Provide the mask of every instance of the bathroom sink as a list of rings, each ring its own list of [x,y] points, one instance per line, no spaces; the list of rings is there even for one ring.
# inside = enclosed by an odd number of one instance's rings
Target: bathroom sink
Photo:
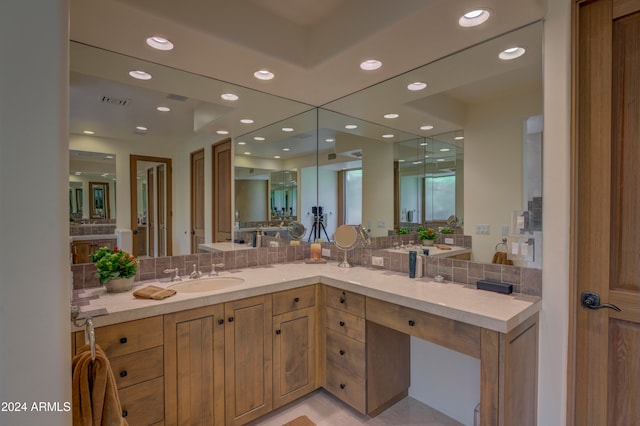
[[[169,288],[173,289],[181,293],[186,293],[205,292],[224,289],[238,285],[244,282],[243,278],[223,276],[225,277],[208,277],[181,282],[171,285]]]

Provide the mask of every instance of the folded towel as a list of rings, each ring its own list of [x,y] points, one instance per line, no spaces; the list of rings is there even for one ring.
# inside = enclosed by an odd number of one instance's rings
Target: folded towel
[[[152,285],[150,285],[143,288],[137,290],[133,292],[134,297],[144,299],[150,299],[161,300],[168,297],[172,296],[176,294],[176,290],[170,289],[164,289],[164,288]]]
[[[113,373],[109,361],[101,348],[96,344],[96,358],[92,361],[90,346],[86,344],[77,355],[72,358],[72,404],[73,426],[128,426],[127,422],[122,416],[122,410]]]
[[[435,244],[435,247],[441,250],[451,250],[451,247],[447,245],[443,244]]]

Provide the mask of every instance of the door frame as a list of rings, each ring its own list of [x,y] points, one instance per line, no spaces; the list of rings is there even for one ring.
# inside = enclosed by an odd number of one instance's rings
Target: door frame
[[[137,155],[131,153],[130,158],[130,226],[133,232],[137,225],[137,204],[138,200],[137,193],[137,165],[138,161],[155,162],[164,163],[166,168],[166,219],[166,256],[172,256],[172,242],[173,238],[172,227],[173,212],[172,195],[172,162],[171,158]],[[137,247],[137,234],[132,232],[132,239],[133,247]]]

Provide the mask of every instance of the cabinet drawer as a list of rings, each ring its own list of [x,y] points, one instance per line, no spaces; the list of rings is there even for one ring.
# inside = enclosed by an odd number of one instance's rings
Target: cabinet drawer
[[[476,358],[480,358],[480,328],[476,326],[449,319],[406,307],[372,298],[367,298],[367,320],[372,321],[398,331],[423,339]]]
[[[326,292],[326,305],[358,316],[364,317],[365,313],[365,297],[362,295],[334,288],[335,287],[325,286]]]
[[[357,340],[361,342],[365,342],[365,319],[330,307],[326,307],[326,324],[328,328],[346,336]]]
[[[279,314],[313,306],[315,305],[315,286],[308,286],[284,291],[278,292],[273,294],[273,315],[279,315]]]
[[[159,316],[118,324],[95,328],[95,334],[96,342],[103,350],[108,358],[122,355],[162,345],[163,343],[163,318]],[[84,336],[83,332],[76,332],[76,350],[81,349],[84,344]]]
[[[159,377],[163,375],[163,347],[159,346],[154,348],[129,354],[111,358],[110,362],[118,389],[126,387],[142,382]]]
[[[345,370],[351,375],[365,379],[365,359],[365,344],[345,336],[327,328],[326,333],[326,357],[328,362]]]
[[[154,379],[121,389],[118,391],[123,412],[123,416],[131,426],[138,425],[149,425],[163,421],[164,417],[164,382],[162,377]]]
[[[366,413],[366,397],[365,380],[361,377],[352,375],[350,372],[328,362],[326,374],[326,389],[341,400],[362,413]]]

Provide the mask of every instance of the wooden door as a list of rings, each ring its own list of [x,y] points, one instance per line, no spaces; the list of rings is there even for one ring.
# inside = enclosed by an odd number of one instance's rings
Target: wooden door
[[[266,295],[225,303],[225,317],[227,321],[225,333],[225,363],[226,425],[242,425],[271,411],[272,405],[272,312],[271,295]]]
[[[155,192],[155,170],[151,167],[147,169],[147,239],[148,255],[152,257],[156,257],[155,242],[156,230],[155,199],[156,201]]]
[[[273,334],[274,338],[273,345],[274,354],[273,359],[273,368],[274,410],[316,389],[315,381],[316,357],[315,338],[316,334],[315,323],[315,307],[309,307],[278,315],[273,318]]]
[[[233,227],[232,202],[232,180],[233,160],[230,139],[212,146],[213,154],[212,180],[213,196],[213,207],[212,211],[213,225],[213,242],[221,242],[231,240]]]
[[[159,257],[167,255],[166,250],[166,179],[165,164],[160,164],[156,167],[157,173],[157,235],[158,255]]]
[[[204,202],[205,190],[204,185],[205,159],[204,149],[191,153],[191,186],[190,190],[191,198],[190,202],[191,220],[191,253],[197,253],[199,245],[205,242],[204,234],[205,230],[204,218],[205,212]]]
[[[572,190],[574,234],[573,247],[573,296],[575,345],[572,349],[570,369],[573,398],[569,411],[569,425],[640,425],[640,232],[640,173],[638,165],[640,158],[640,0],[598,0],[576,4],[576,41],[576,125]],[[615,304],[621,311],[609,308],[589,309],[582,306],[583,292],[598,293],[601,303]]]
[[[164,320],[165,412],[165,425],[210,425],[215,426],[224,425],[225,412],[224,401],[224,305],[216,305],[165,315]]]

